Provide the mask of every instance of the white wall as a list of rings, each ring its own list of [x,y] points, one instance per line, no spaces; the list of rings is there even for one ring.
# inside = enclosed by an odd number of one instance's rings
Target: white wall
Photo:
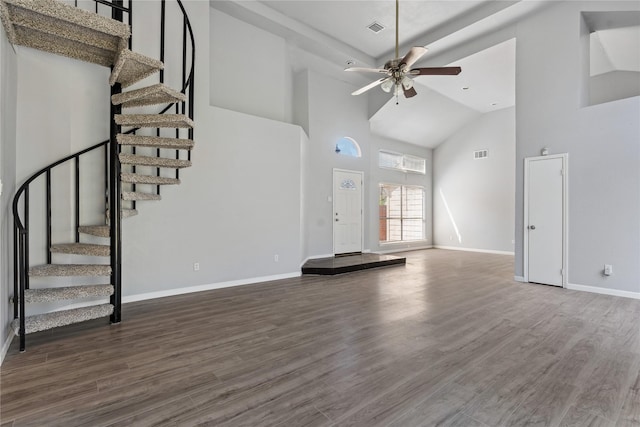
[[[552,6],[517,26],[517,97],[516,110],[517,132],[516,167],[516,275],[522,275],[523,158],[539,155],[541,147],[548,146],[551,153],[569,153],[569,282],[573,284],[640,293],[640,144],[640,96],[587,107],[581,107],[585,86],[581,78],[585,61],[581,55],[587,35],[581,32],[580,12],[584,10],[640,10],[638,2],[582,2],[566,1]],[[615,274],[605,278],[601,273],[605,263],[613,265]]]
[[[9,298],[13,284],[13,216],[11,210],[12,199],[16,189],[16,116],[17,88],[18,80],[16,55],[8,41],[4,31],[0,29],[0,177],[3,186],[0,201],[0,323],[0,364],[3,359],[9,343],[8,339],[11,335],[9,324],[13,317],[13,307],[9,302]]]
[[[107,68],[38,51],[17,45],[17,62],[19,78],[17,89],[17,183],[21,184],[38,170],[59,159],[109,138],[109,92]],[[74,165],[70,162],[52,170],[52,199],[53,243],[68,242],[74,231],[72,169]],[[81,209],[81,221],[86,224],[104,219],[104,170],[103,149],[82,158],[81,192],[88,197]],[[30,238],[32,265],[45,262],[44,211],[33,205],[30,217]],[[43,175],[30,186],[31,200],[43,200],[45,180]]]
[[[139,203],[140,214],[123,222],[123,295],[127,296],[260,277],[296,273],[299,267],[300,247],[300,159],[301,133],[297,127],[215,107],[208,107],[197,113],[196,147],[193,153],[194,166],[182,172],[180,186],[163,189],[163,201],[156,203]],[[193,271],[193,262],[200,263],[200,272]],[[274,262],[274,255],[279,255],[279,262]]]
[[[607,292],[630,292],[637,297],[640,292],[640,183],[640,122],[640,100],[638,96],[587,107],[589,90],[588,68],[588,39],[579,14],[583,11],[639,10],[640,6],[634,1],[561,1],[550,4],[523,20],[432,57],[432,62],[449,63],[516,36],[516,131],[515,276],[523,276],[523,167],[525,157],[538,156],[545,145],[553,153],[569,153],[569,282]],[[613,264],[615,274],[609,277],[601,276],[604,263]]]
[[[366,98],[349,95],[354,89],[351,85],[309,70],[308,77],[309,143],[307,149],[307,154],[304,164],[306,229],[305,234],[307,247],[304,253],[309,256],[329,255],[333,253],[333,206],[329,198],[333,192],[332,184],[333,168],[337,168],[364,172],[365,189],[372,185],[369,169],[371,137],[368,126]],[[337,141],[344,136],[352,137],[361,146],[362,158],[355,158],[337,154],[334,149]],[[364,241],[364,248],[370,248],[369,236],[365,232]],[[364,224],[368,224],[370,212],[364,211]],[[369,193],[365,192],[364,207],[369,205]]]
[[[593,76],[589,79],[590,88],[589,91],[589,104],[591,105],[603,103],[636,96],[640,96],[640,72],[630,71],[613,71],[599,75]]]
[[[458,131],[434,150],[434,217],[433,221],[435,245],[468,249],[513,252],[515,205],[515,109],[511,107],[486,114]],[[488,149],[488,157],[483,159],[474,159],[474,150]]]
[[[210,80],[215,83],[210,88],[210,101],[211,105],[285,122],[291,122],[291,104],[292,88],[291,69],[288,59],[286,41],[282,38],[239,20],[210,7],[211,22],[210,27],[211,40],[210,51],[211,64],[210,71]]]
[[[197,52],[196,56],[195,147],[192,153],[193,167],[180,171],[181,185],[162,188],[162,202],[138,202],[139,215],[123,221],[123,293],[125,300],[148,296],[175,293],[199,287],[215,287],[252,279],[295,274],[299,272],[301,236],[300,184],[301,154],[304,134],[298,126],[257,116],[251,111],[244,112],[210,105],[209,95],[226,91],[229,82],[212,77],[209,51],[210,8],[208,2],[185,2],[195,33]],[[267,100],[255,94],[237,93],[240,108],[256,96],[257,103]],[[249,66],[253,59],[250,53],[238,67]],[[231,37],[232,33],[214,41],[223,43]],[[197,261],[201,269],[195,273],[192,265]]]

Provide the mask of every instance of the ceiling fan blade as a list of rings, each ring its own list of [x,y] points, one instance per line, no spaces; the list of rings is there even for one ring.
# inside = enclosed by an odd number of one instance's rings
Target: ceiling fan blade
[[[408,89],[403,88],[404,92],[404,96],[407,98],[410,98],[416,95],[417,95],[417,93],[414,87],[412,87]]]
[[[353,92],[352,91],[352,95],[358,95],[363,93],[383,83],[391,78],[392,77],[386,77],[381,79],[380,79],[373,82]]]
[[[417,47],[412,47],[402,60],[400,62],[402,68],[407,69],[412,66],[415,62],[427,52],[427,48],[419,46],[415,46]]]
[[[460,67],[429,67],[427,68],[416,68],[409,71],[410,75],[457,75],[462,71]]]
[[[356,72],[366,72],[377,73],[388,74],[388,70],[384,69],[374,68],[352,67],[349,67],[351,68],[347,68],[343,71]]]

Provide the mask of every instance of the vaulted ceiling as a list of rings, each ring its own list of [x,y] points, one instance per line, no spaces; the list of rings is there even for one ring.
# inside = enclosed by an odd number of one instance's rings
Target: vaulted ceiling
[[[449,64],[433,63],[432,59],[445,51],[512,23],[552,3],[548,1],[504,0],[424,0],[418,1],[400,0],[399,20],[400,56],[412,46],[426,46],[430,50],[415,66],[433,66],[460,65],[464,71],[458,76],[420,76],[415,79],[418,96],[408,99],[401,97],[397,106],[394,98],[390,99],[370,119],[373,133],[427,147],[435,147],[454,132],[484,113],[515,105],[515,40],[507,41]],[[339,79],[362,87],[379,76],[375,75],[342,72],[347,66],[378,67],[394,57],[396,4],[394,0],[328,0],[244,1],[210,0],[214,8],[287,39],[292,45],[328,60],[332,67],[329,71]],[[376,33],[367,28],[374,22],[385,28]]]

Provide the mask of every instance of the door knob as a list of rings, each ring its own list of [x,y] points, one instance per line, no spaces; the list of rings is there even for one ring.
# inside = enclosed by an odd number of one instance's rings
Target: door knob
[[[535,225],[532,225],[528,227],[530,228],[528,229],[535,230],[536,226],[535,228]]]

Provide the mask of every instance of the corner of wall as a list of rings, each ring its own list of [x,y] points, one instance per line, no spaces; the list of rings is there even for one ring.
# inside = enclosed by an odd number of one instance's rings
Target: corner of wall
[[[15,51],[9,42],[3,29],[0,29],[0,167],[3,190],[0,196],[0,297],[0,342],[2,346],[0,354],[0,364],[3,359],[13,336],[10,325],[12,319],[9,301],[9,295],[13,274],[12,253],[9,242],[13,241],[13,233],[11,205],[12,197],[16,189],[16,112],[18,75],[17,74],[17,60]]]

